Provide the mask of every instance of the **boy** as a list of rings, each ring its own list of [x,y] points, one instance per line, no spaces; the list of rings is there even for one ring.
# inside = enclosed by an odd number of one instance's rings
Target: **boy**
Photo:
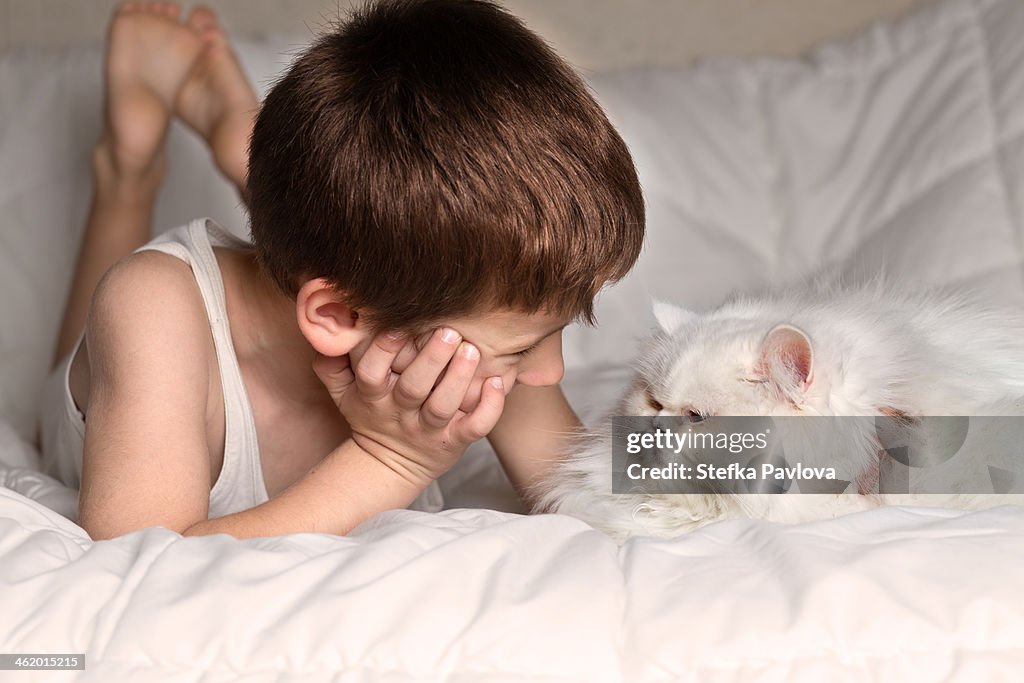
[[[253,126],[256,99],[211,12],[200,7],[181,24],[175,5],[126,3],[115,16],[108,41],[106,128],[94,155],[96,193],[71,294],[44,424],[44,458],[67,480],[81,472],[80,524],[97,540],[157,524],[187,534],[228,533],[240,538],[308,531],[344,534],[375,513],[418,501],[474,440],[488,436],[513,484],[524,498],[577,420],[557,385],[562,375],[561,330],[574,319],[591,320],[593,299],[600,287],[625,275],[636,260],[643,237],[643,201],[629,152],[577,75],[536,36],[494,4],[481,0],[387,0],[366,6],[306,51],[268,95]],[[209,142],[216,164],[237,186],[249,209],[253,245],[234,240],[210,221],[196,221],[154,240],[106,269],[117,258],[144,241],[163,171],[162,142],[170,115],[178,114]],[[247,166],[244,145],[252,132]]]

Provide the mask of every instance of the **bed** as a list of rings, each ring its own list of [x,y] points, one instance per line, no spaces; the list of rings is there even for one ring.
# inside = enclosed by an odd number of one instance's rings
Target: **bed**
[[[157,527],[95,544],[75,522],[76,493],[38,471],[34,416],[88,193],[88,150],[98,129],[100,52],[83,48],[56,52],[18,52],[0,57],[0,368],[0,653],[86,653],[85,671],[0,673],[16,681],[478,681],[847,681],[1019,680],[1024,662],[1024,509],[1008,506],[977,512],[902,507],[879,509],[829,521],[789,526],[753,520],[720,522],[675,539],[632,538],[621,546],[577,519],[558,515],[525,515],[487,444],[477,444],[441,482],[447,508],[438,514],[399,509],[371,518],[346,537],[310,534],[240,541],[224,535],[187,538]],[[596,420],[624,387],[636,341],[651,326],[651,297],[702,309],[730,294],[788,282],[827,264],[854,274],[884,267],[918,283],[966,283],[1002,304],[1024,306],[1024,4],[1017,0],[938,0],[901,19],[878,23],[849,38],[825,43],[803,58],[718,59],[689,67],[587,73],[592,86],[634,153],[648,205],[649,237],[635,272],[599,297],[597,329],[571,329],[566,337],[566,393],[585,419]],[[160,230],[206,213],[244,236],[244,218],[227,186],[214,176],[201,146],[176,127],[170,145],[171,176],[156,214]],[[294,39],[272,37],[240,45],[241,58],[264,90],[295,48]]]

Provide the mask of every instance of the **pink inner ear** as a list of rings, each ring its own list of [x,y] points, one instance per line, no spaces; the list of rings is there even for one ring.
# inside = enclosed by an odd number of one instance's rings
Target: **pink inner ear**
[[[758,366],[761,371],[776,380],[783,379],[776,375],[780,370],[786,373],[786,379],[802,384],[802,388],[809,386],[813,378],[813,353],[810,341],[803,331],[788,325],[779,325],[772,330],[764,340]]]

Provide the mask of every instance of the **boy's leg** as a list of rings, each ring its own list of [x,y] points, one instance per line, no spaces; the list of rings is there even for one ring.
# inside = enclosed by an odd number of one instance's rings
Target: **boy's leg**
[[[204,43],[203,52],[194,65],[175,102],[175,113],[179,116],[207,141],[216,164],[222,173],[235,184],[243,201],[247,198],[246,187],[248,144],[259,105],[258,99],[213,12],[206,7],[197,7],[188,17],[186,24]]]
[[[112,264],[146,242],[150,236],[153,206],[165,171],[163,144],[173,104],[179,90],[202,48],[202,42],[196,34],[178,21],[178,8],[170,3],[149,3],[127,2],[116,10],[109,29],[105,67],[105,120],[103,133],[93,153],[94,192],[58,340],[54,366],[70,351],[84,326],[93,291],[104,273]]]

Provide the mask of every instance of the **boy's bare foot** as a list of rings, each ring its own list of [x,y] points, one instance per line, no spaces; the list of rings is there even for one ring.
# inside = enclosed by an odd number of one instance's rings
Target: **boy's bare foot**
[[[205,7],[197,7],[191,13],[185,24],[204,42],[203,52],[193,66],[175,101],[175,112],[206,140],[212,151],[216,164],[225,175],[236,184],[244,196],[247,173],[248,141],[259,105],[258,99],[213,12]]]
[[[106,98],[105,107],[105,127],[94,157],[99,170],[125,178],[161,175],[164,163],[163,143],[177,94],[202,48],[202,41],[178,20],[179,8],[173,3],[125,2],[116,10],[109,29],[105,69]]]

